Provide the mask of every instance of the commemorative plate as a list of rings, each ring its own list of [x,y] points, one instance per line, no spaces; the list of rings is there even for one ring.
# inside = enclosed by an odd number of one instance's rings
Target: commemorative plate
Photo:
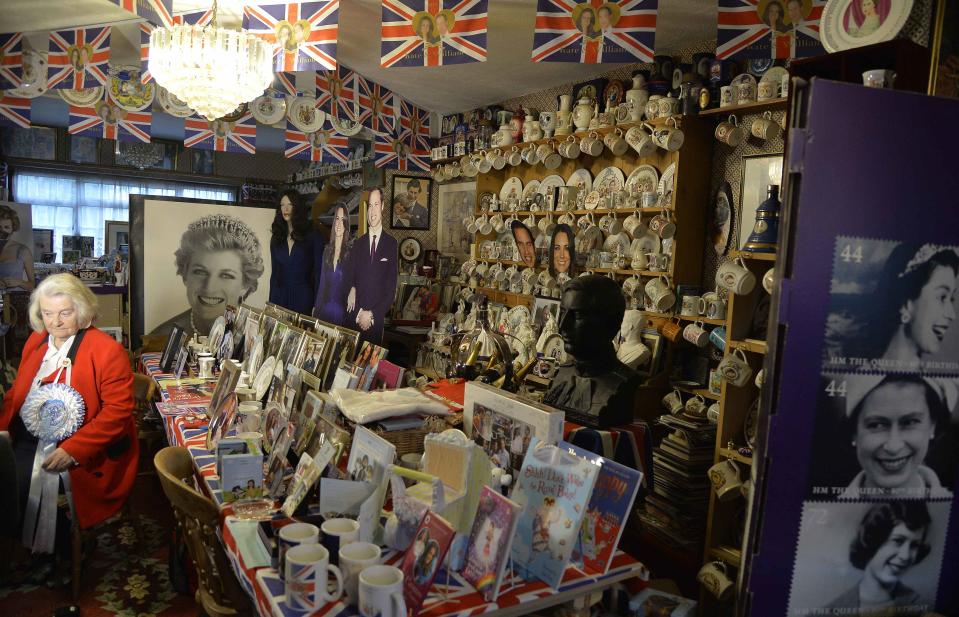
[[[505,202],[510,197],[514,198],[518,200],[523,194],[523,184],[521,179],[516,176],[510,176],[504,183],[500,190],[499,196],[501,201]],[[500,206],[505,208],[505,203]]]
[[[554,174],[546,177],[540,182],[538,192],[547,197],[553,193],[557,187],[565,186],[566,184],[565,180],[559,175]]]
[[[224,336],[226,324],[224,316],[219,316],[214,321],[209,332],[208,344],[211,351],[217,352]]]
[[[272,381],[274,369],[277,363],[275,356],[268,356],[260,366],[253,381],[253,386],[256,392],[256,399],[260,401],[267,392]]]
[[[289,105],[287,109],[287,115],[291,123],[299,130],[307,133],[316,131],[322,128],[326,115],[324,112],[316,107],[316,99],[311,96],[300,96],[293,100]]]
[[[522,193],[523,202],[528,199],[532,199],[534,194],[538,192],[540,185],[540,180],[533,179],[528,182],[524,187]]]
[[[111,71],[108,93],[110,97],[121,109],[131,112],[143,111],[151,106],[155,97],[156,85],[152,81],[146,84],[142,83],[140,67],[124,66]]]
[[[658,189],[659,177],[658,171],[651,165],[645,164],[639,166],[631,172],[625,183],[625,188],[632,194],[637,194],[645,192],[654,192]]]
[[[657,191],[660,195],[671,193],[674,189],[675,163],[671,163],[663,173],[659,180]]]
[[[250,106],[250,110],[254,118],[259,122],[266,125],[271,125],[275,124],[283,119],[286,113],[287,107],[287,103],[284,95],[271,92],[254,99]]]
[[[578,187],[581,192],[588,193],[592,190],[592,184],[593,182],[591,172],[583,167],[574,171],[569,177],[565,183],[569,186],[573,186]]]
[[[348,137],[358,135],[363,129],[363,125],[355,120],[339,118],[333,116],[329,116],[330,122],[334,129],[340,134]]]
[[[46,91],[47,77],[47,69],[46,54],[41,54],[31,50],[25,50],[22,56],[22,74],[20,87],[7,91],[12,96],[30,99],[36,98]]]
[[[890,40],[896,37],[908,20],[914,4],[914,0],[904,0],[893,2],[871,2],[872,8],[868,14],[862,10],[860,0],[829,0],[823,10],[820,22],[820,37],[825,50],[831,53]],[[883,7],[887,15],[882,17]]]
[[[58,89],[57,92],[62,99],[70,105],[80,107],[94,107],[103,97],[104,88],[100,86],[77,90],[67,89]]]
[[[625,181],[625,176],[622,170],[615,166],[611,166],[602,170],[595,178],[593,184],[593,190],[599,192],[601,196],[606,196],[619,191],[624,187]]]
[[[157,101],[163,111],[175,117],[184,118],[191,116],[195,113],[186,103],[175,96],[162,87],[158,87],[156,94]]]

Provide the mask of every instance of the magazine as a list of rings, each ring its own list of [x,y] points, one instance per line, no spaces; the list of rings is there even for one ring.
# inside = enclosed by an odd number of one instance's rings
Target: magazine
[[[588,503],[596,479],[598,467],[558,447],[540,442],[539,438],[533,437],[512,494],[512,499],[524,509],[517,526],[518,541],[514,542],[511,553],[516,570],[526,579],[538,578],[555,589],[561,583],[564,571],[569,564],[585,511],[584,505]]]
[[[642,480],[642,473],[594,453],[561,440],[559,447],[582,458],[598,467],[598,474],[572,557],[574,562],[582,562],[584,570],[590,573],[606,573],[611,562],[626,523],[629,518],[632,506]]]
[[[407,607],[414,615],[418,612],[427,596],[436,575],[444,559],[455,534],[453,527],[444,518],[428,510],[422,518],[412,545],[407,549],[400,567],[404,575],[403,585],[404,589],[404,597]]]
[[[520,509],[519,505],[487,486],[483,486],[476,514],[468,541],[465,564],[461,573],[466,580],[474,586],[487,602],[493,602],[497,598],[504,570],[509,557]]]

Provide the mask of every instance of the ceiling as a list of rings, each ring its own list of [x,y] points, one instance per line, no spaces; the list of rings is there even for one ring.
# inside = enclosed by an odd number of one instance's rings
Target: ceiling
[[[532,0],[489,0],[488,62],[452,66],[380,69],[379,64],[379,29],[382,0],[340,0],[338,60],[373,81],[389,88],[417,105],[438,112],[461,111],[584,79],[609,69],[611,65],[584,65],[573,63],[533,63],[529,60],[532,46],[532,31],[536,2]],[[121,22],[114,30],[111,60],[113,64],[137,64],[139,37],[135,19],[108,0],[3,0],[4,20],[0,30],[25,32],[30,43],[35,49],[46,50],[46,32],[52,29]],[[656,42],[657,52],[673,52],[696,43],[716,38],[716,5],[714,0],[670,0],[660,2]],[[219,0],[223,25],[238,26],[243,0]],[[174,14],[208,7],[212,0],[174,0]]]

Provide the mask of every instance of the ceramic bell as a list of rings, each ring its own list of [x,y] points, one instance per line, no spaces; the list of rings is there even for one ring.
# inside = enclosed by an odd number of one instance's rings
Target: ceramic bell
[[[745,243],[744,250],[754,252],[771,253],[776,251],[778,240],[778,228],[781,205],[778,197],[779,185],[768,185],[767,199],[756,209],[756,221],[752,232]]]

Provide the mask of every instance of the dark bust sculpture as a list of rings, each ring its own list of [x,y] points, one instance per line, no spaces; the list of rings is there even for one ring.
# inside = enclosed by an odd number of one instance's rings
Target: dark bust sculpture
[[[605,428],[630,422],[633,418],[634,398],[641,379],[637,373],[617,359],[612,340],[619,330],[625,313],[625,301],[618,286],[608,276],[588,275],[572,279],[564,288],[561,304],[559,328],[566,352],[573,357],[573,362],[559,368],[544,398],[544,402],[565,411],[568,420],[595,428]]]

